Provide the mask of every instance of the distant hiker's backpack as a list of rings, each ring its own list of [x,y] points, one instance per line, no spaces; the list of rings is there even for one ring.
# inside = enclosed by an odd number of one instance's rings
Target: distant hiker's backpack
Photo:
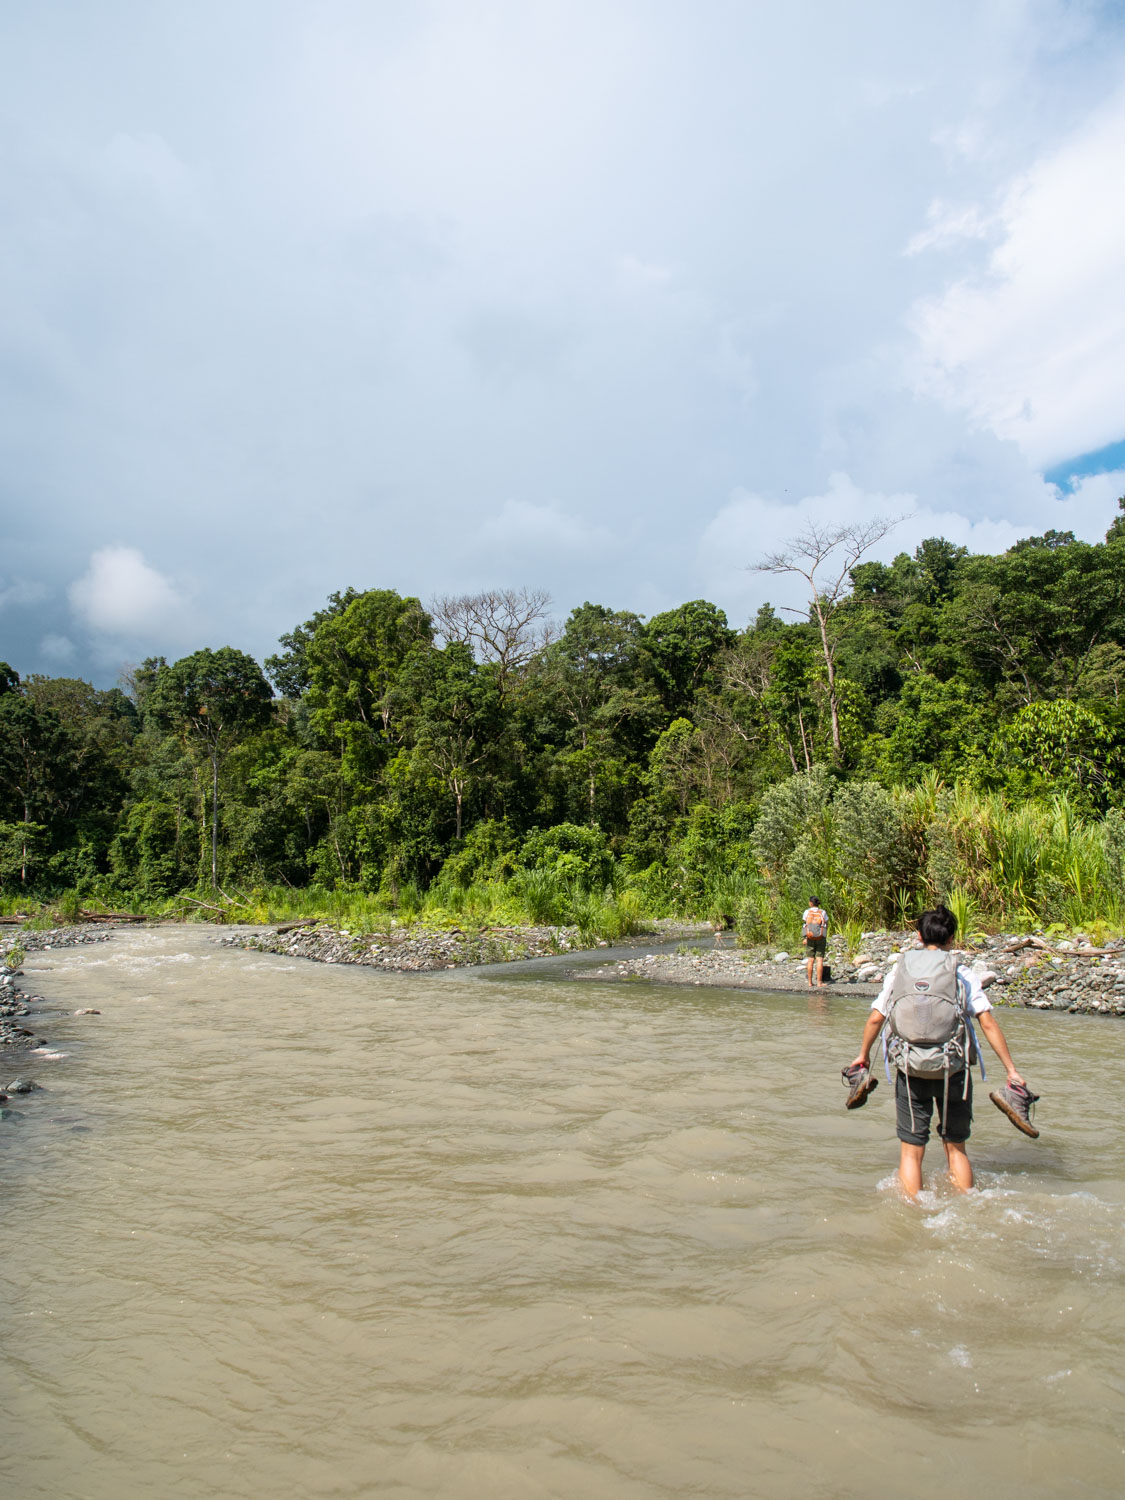
[[[905,951],[898,960],[893,977],[883,1041],[888,1059],[908,1076],[947,1078],[980,1059],[965,997],[961,992],[955,955],[940,950],[922,949]]]
[[[825,936],[827,928],[827,917],[823,910],[816,908],[810,908],[804,923],[804,934],[806,938],[817,939]]]

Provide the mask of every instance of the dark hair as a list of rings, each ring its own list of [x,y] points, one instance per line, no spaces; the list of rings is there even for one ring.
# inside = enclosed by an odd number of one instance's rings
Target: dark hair
[[[953,938],[956,933],[958,924],[956,916],[946,906],[942,905],[933,909],[922,912],[918,919],[917,926],[920,937],[924,945],[943,946]]]
[[[820,909],[821,905],[819,897],[813,896],[810,901],[810,907]]]

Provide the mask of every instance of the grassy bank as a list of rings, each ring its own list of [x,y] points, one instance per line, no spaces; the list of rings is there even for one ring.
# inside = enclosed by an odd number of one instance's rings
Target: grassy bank
[[[127,910],[165,919],[268,924],[311,917],[358,931],[378,931],[393,924],[472,928],[506,925],[574,925],[586,939],[617,940],[659,920],[716,921],[735,927],[744,944],[798,942],[801,912],[814,894],[828,907],[834,929],[854,952],[864,930],[909,928],[919,910],[942,900],[953,907],[964,935],[1005,931],[1084,932],[1098,943],[1125,930],[1125,810],[1093,818],[1063,798],[1019,801],[933,778],[891,791],[871,782],[838,783],[818,768],[769,788],[754,816],[736,820],[702,807],[693,810],[661,859],[642,869],[618,858],[597,830],[569,829],[571,842],[580,835],[598,846],[584,861],[556,848],[558,829],[526,843],[543,862],[499,869],[451,860],[429,888],[387,879],[377,892],[347,886],[202,886],[157,899],[100,876],[85,887],[50,893],[7,891],[0,899],[0,913],[25,912],[37,927],[78,920],[83,910]]]
[[[505,882],[477,882],[467,887],[434,885],[425,894],[411,887],[393,895],[312,886],[301,890],[280,886],[216,892],[203,888],[153,902],[128,891],[115,891],[111,901],[72,889],[53,898],[36,900],[11,895],[0,899],[0,915],[24,914],[28,928],[40,929],[82,921],[82,912],[130,912],[154,919],[219,923],[277,924],[309,917],[354,931],[380,931],[393,924],[475,929],[496,926],[577,926],[584,940],[616,940],[644,929],[646,917],[636,891],[607,889],[600,893],[573,888],[543,872],[525,872]]]

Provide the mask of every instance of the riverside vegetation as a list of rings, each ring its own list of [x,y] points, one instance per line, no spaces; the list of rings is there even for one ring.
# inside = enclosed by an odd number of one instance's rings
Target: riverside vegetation
[[[0,667],[0,906],[47,924],[106,907],[205,920],[257,922],[313,917],[359,933],[421,922],[433,928],[574,927],[582,940],[617,938],[663,917],[733,924],[745,943],[794,943],[809,892],[820,895],[853,953],[864,928],[904,928],[920,905],[947,899],[967,936],[988,930],[1084,931],[1095,944],[1125,929],[1125,513],[1097,545],[1054,531],[986,557],[934,538],[887,564],[862,561],[876,530],[809,531],[762,567],[808,579],[810,611],[787,623],[767,604],[745,629],[734,629],[718,607],[698,599],[650,619],[587,602],[553,628],[545,595],[526,589],[423,603],[388,589],[344,590],[288,635],[263,666],[232,646],[143,661],[112,690]]]

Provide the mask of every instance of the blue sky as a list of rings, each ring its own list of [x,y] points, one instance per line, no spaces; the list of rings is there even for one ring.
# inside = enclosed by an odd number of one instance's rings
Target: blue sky
[[[930,6],[802,0],[784,7],[662,0],[430,0],[426,3],[266,0],[35,5],[13,0],[0,13],[0,649],[17,668],[114,680],[124,662],[232,643],[261,656],[337,588],[387,586],[422,596],[525,583],[550,589],[560,616],[586,597],[649,614],[691,597],[710,596],[740,625],[785,586],[748,568],[812,516],[906,515],[883,555],[939,532],[980,551],[1053,526],[1100,538],[1125,490],[1125,206],[1117,187],[1125,154],[1125,29],[1120,6],[1000,0]]]
[[[1043,478],[1068,493],[1072,492],[1082,480],[1093,476],[1125,474],[1125,439],[1092,451],[1072,457],[1045,469]]]

